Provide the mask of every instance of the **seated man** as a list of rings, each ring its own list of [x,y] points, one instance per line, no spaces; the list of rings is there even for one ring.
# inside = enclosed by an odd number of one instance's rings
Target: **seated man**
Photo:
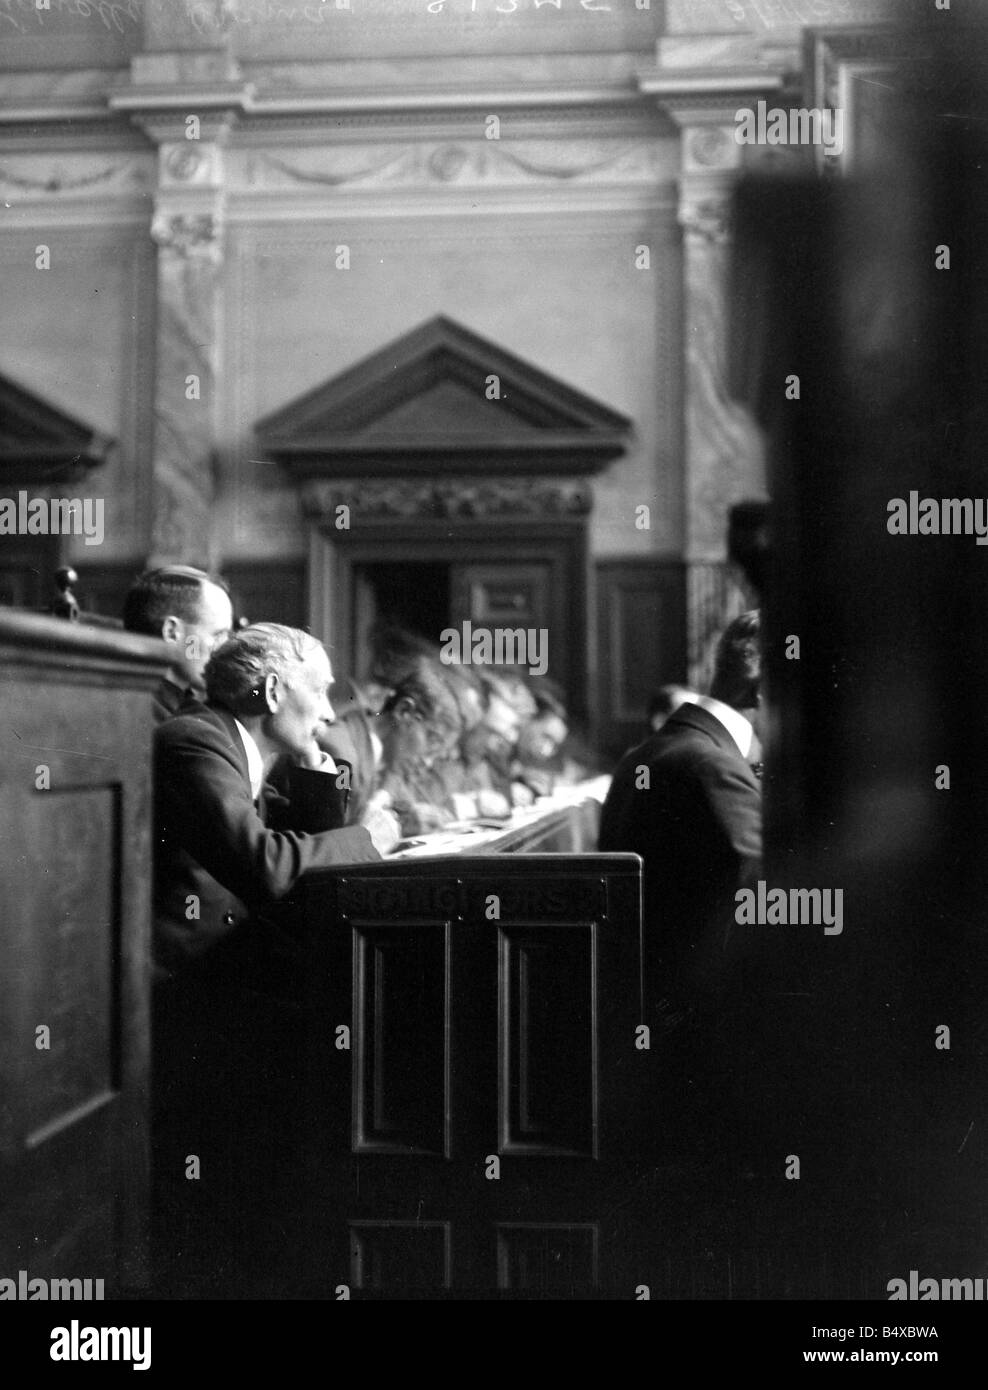
[[[206,664],[214,649],[224,642],[232,630],[233,616],[229,591],[223,582],[201,570],[181,565],[170,565],[145,572],[131,586],[124,603],[123,622],[125,630],[162,639],[172,646],[174,653],[172,666],[155,694],[154,709],[155,721],[159,722],[175,714],[187,703],[203,701],[205,694],[204,672]]]
[[[750,1026],[761,1026],[750,1010],[746,956],[751,940],[735,921],[735,892],[758,879],[761,867],[761,794],[747,760],[761,714],[759,616],[756,610],[734,619],[719,640],[710,694],[682,703],[657,732],[626,753],[618,765],[601,815],[599,847],[602,852],[631,851],[644,860],[644,956],[647,1015],[660,1038],[653,1040],[662,1095],[656,1100],[657,1138],[694,1154],[709,1145],[713,1151],[742,1124],[750,1102],[734,1070],[744,1058]]]
[[[564,770],[560,755],[569,733],[565,707],[556,692],[540,683],[532,691],[536,706],[535,712],[522,729],[512,766],[513,779],[527,786],[537,795],[549,795]]]
[[[598,848],[603,852],[632,851],[644,859],[644,910],[646,953],[650,979],[675,1012],[689,1011],[717,996],[728,975],[736,890],[758,878],[761,856],[761,794],[747,761],[761,709],[758,611],[735,618],[719,640],[711,693],[681,704],[656,733],[623,755],[602,810]]]
[[[512,673],[494,674],[486,671],[483,677],[488,697],[484,719],[487,735],[484,757],[490,780],[490,787],[505,800],[508,815],[512,805],[529,805],[535,798],[535,792],[521,782],[513,779],[512,763],[520,740],[523,727],[536,713],[535,700],[524,681]]]
[[[432,770],[454,747],[461,731],[462,721],[457,703],[438,662],[420,656],[397,685],[381,713],[378,732],[382,747],[377,788],[371,804],[394,808],[406,836],[437,828],[453,818],[451,809],[443,804],[442,784],[431,776]]]
[[[333,673],[323,645],[304,632],[276,624],[257,624],[229,639],[213,655],[206,670],[207,705],[167,721],[155,731],[155,963],[159,974],[169,975],[199,960],[235,935],[246,950],[256,945],[258,914],[285,896],[307,869],[373,861],[396,844],[399,832],[392,817],[372,812],[365,826],[342,828],[344,807],[335,762],[317,746],[317,734],[333,714],[328,695]],[[292,758],[287,798],[271,794],[264,781],[278,757],[287,754]]]
[[[302,631],[275,624],[257,624],[238,633],[215,651],[206,669],[207,704],[161,723],[155,731],[155,842],[153,1076],[156,1247],[160,1278],[187,1294],[205,1274],[196,1261],[239,1264],[238,1232],[250,1215],[265,1213],[280,1172],[292,1174],[305,1111],[298,1103],[304,1068],[305,990],[311,955],[295,938],[293,924],[274,920],[273,911],[308,870],[378,861],[400,838],[396,821],[384,811],[369,812],[364,825],[343,828],[345,794],[334,761],[317,747],[317,733],[333,716],[328,693],[333,674],[323,645]],[[288,767],[281,797],[265,780],[277,760]],[[201,1164],[200,1182],[186,1181],[189,1153]]]

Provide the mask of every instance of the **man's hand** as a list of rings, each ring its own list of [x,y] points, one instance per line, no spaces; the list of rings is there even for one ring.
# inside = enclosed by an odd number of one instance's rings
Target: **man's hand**
[[[382,856],[388,855],[402,837],[402,831],[397,817],[390,811],[379,805],[370,805],[365,811],[360,823],[369,831],[374,846]]]
[[[299,766],[312,770],[334,773],[338,771],[337,765],[331,755],[320,748],[314,739],[305,754],[299,758]]]

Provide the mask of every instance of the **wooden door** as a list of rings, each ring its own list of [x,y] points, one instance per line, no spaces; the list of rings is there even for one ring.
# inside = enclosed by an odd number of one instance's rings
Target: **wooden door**
[[[640,862],[636,856],[517,855],[366,866],[343,877],[315,876],[306,889],[307,928],[324,943],[312,986],[321,1021],[311,1048],[314,1105],[325,1119],[314,1127],[314,1162],[322,1188],[322,1267],[329,1283],[391,1295],[487,1293],[571,1296],[603,1289],[633,1290],[634,1191],[642,1059],[634,1032],[640,1020]]]
[[[553,613],[552,568],[549,563],[495,562],[494,563],[453,565],[451,577],[451,622],[458,626],[468,619],[475,627],[548,629]]]

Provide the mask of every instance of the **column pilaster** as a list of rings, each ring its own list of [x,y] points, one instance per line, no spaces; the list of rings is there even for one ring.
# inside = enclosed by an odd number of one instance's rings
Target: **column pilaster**
[[[252,94],[223,45],[203,51],[157,49],[134,56],[130,84],[112,94],[110,106],[126,113],[157,147],[157,177],[149,231],[157,249],[154,415],[151,469],[151,563],[175,561],[209,565],[216,559],[211,523],[217,482],[218,380],[221,369],[222,293],[225,205],[223,150],[229,132]],[[150,35],[148,45],[161,36]]]
[[[717,72],[669,74],[659,70],[639,76],[641,89],[654,95],[677,124],[681,132],[678,218],[682,233],[684,390],[683,415],[684,557],[686,568],[688,675],[691,681],[705,689],[716,635],[751,599],[725,559],[729,508],[738,501],[765,495],[765,470],[761,437],[747,412],[727,395],[731,196],[742,166],[742,148],[735,139],[737,110],[781,88],[782,77],[765,68],[742,73],[730,68]]]

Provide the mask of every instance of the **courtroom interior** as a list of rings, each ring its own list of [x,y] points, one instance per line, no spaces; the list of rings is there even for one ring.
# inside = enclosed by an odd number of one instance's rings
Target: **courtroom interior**
[[[0,1261],[0,1277],[101,1278],[116,1295],[144,1299],[430,1298],[873,1299],[903,1272],[985,1274],[984,769],[988,764],[981,535],[886,525],[892,498],[977,496],[985,366],[984,34],[974,13],[904,0],[56,0],[0,0],[0,787]],[[763,916],[772,884],[817,904],[816,917]],[[746,890],[760,917],[734,911]]]

